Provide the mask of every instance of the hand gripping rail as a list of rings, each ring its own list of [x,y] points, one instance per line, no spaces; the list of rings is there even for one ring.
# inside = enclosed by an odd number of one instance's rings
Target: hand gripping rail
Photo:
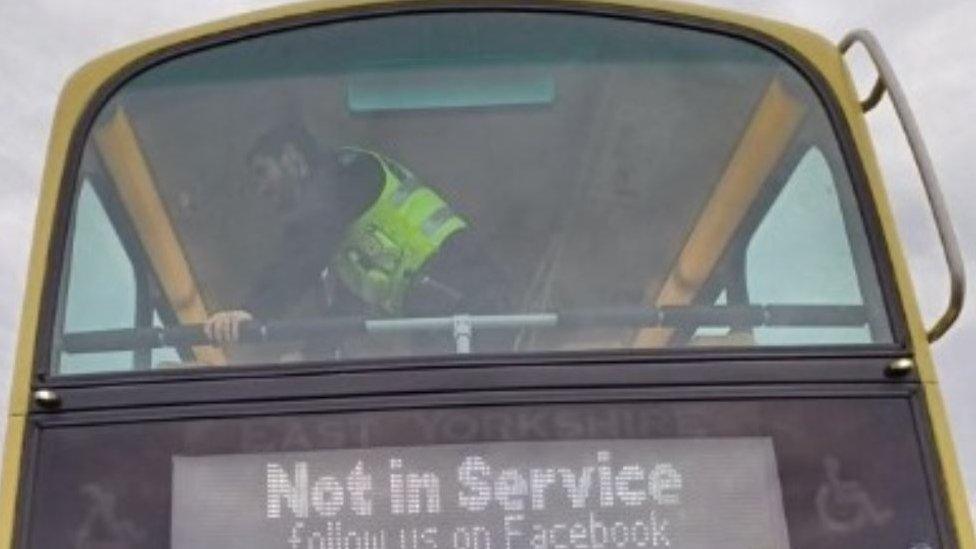
[[[878,77],[868,97],[861,101],[862,111],[866,113],[878,106],[886,91],[890,97],[910,147],[927,196],[944,252],[950,276],[950,297],[945,312],[927,332],[927,340],[932,343],[942,337],[951,327],[961,313],[965,294],[965,272],[959,246],[929,154],[922,138],[915,118],[909,106],[903,90],[891,66],[875,36],[867,30],[854,30],[839,43],[840,52],[846,54],[854,44],[859,43],[864,47],[878,71]]]

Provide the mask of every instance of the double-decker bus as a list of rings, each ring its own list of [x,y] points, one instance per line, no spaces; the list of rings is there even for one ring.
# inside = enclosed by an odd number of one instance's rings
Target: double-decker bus
[[[352,2],[301,3],[233,18],[134,45],[91,62],[70,78],[59,103],[45,169],[13,384],[0,497],[0,547],[21,549],[224,548],[349,549],[976,548],[929,347],[957,317],[965,288],[959,252],[928,157],[903,94],[875,39],[861,30],[837,44],[792,26],[728,12],[651,0],[604,2]],[[928,329],[921,320],[867,128],[866,115],[882,100],[892,101],[916,158],[949,266],[952,293],[944,316]],[[857,91],[844,59],[851,47],[865,48],[878,73],[874,89]]]

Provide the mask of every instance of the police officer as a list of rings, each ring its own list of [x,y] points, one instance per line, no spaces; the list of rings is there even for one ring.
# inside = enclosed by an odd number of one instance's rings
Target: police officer
[[[205,332],[212,341],[223,344],[238,341],[240,323],[257,318],[265,320],[279,318],[309,295],[317,293],[320,315],[413,316],[498,312],[506,309],[506,281],[469,225],[440,195],[401,164],[379,152],[357,147],[342,147],[330,152],[321,152],[311,135],[300,125],[292,124],[273,129],[257,141],[247,156],[251,190],[283,220],[283,242],[241,308],[215,313],[205,324]]]

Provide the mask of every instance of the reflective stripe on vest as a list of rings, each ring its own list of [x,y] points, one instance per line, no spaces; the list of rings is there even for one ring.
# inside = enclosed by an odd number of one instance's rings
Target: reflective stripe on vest
[[[348,229],[333,261],[338,276],[351,291],[366,302],[390,314],[396,314],[401,311],[406,295],[424,265],[450,236],[466,227],[465,221],[454,213],[449,206],[436,192],[420,183],[413,174],[393,160],[372,151],[351,147],[343,147],[341,154],[366,154],[375,159],[383,170],[384,183],[380,196]]]

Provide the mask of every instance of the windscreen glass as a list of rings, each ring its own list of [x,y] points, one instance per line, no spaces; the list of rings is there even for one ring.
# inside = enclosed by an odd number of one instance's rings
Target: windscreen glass
[[[258,364],[472,353],[519,353],[703,347],[890,343],[892,335],[852,184],[822,103],[795,67],[760,45],[723,35],[650,22],[579,14],[470,11],[387,16],[319,24],[268,34],[184,55],[149,68],[124,84],[102,108],[87,138],[79,171],[62,279],[53,358],[56,372],[66,374],[227,364]]]

